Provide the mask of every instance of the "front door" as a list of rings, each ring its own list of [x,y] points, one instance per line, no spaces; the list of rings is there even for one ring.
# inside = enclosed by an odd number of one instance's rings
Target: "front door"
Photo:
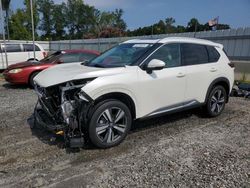
[[[138,77],[140,81],[138,87],[140,95],[138,98],[141,109],[138,113],[141,113],[140,116],[156,115],[157,113],[161,113],[176,109],[181,107],[184,101],[185,92],[186,88],[186,68],[181,65],[180,44],[170,43],[172,44],[166,44],[161,47],[148,58],[145,62],[146,65],[149,61],[153,59],[157,59],[163,61],[166,65],[164,69],[160,70],[155,70],[150,74],[143,70],[139,68]]]

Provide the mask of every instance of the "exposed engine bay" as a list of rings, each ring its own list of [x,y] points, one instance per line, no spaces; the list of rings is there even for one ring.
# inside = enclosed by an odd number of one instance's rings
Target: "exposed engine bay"
[[[35,86],[35,89],[38,96],[38,101],[34,113],[35,117],[36,125],[42,126],[48,130],[57,133],[63,133],[65,141],[66,146],[71,147],[82,147],[84,143],[88,118],[88,114],[90,110],[93,103],[92,99],[84,93],[81,89],[84,85],[93,79],[81,81],[83,80],[72,81],[45,88],[41,87],[38,85]]]

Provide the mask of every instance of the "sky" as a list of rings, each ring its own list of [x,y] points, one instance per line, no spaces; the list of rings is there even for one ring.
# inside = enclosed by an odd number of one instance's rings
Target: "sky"
[[[153,24],[157,22],[161,19],[164,20],[168,17],[173,17],[176,21],[175,25],[181,25],[186,26],[190,19],[194,17],[198,19],[200,23],[204,24],[208,22],[209,20],[219,16],[219,23],[223,23],[228,24],[233,28],[244,27],[250,27],[250,0],[85,0],[84,2],[90,5],[94,6],[100,10],[105,11],[112,11],[116,9],[116,8],[120,8],[124,10],[124,15],[123,17],[129,29],[135,29],[139,27],[147,26]],[[11,0],[11,7],[14,11],[17,8],[23,7],[23,0]],[[66,2],[66,0],[54,0],[55,3],[61,3],[62,1]]]

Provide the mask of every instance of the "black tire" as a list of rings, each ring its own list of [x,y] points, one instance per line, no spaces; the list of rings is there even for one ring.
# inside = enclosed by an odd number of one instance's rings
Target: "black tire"
[[[227,98],[227,93],[224,87],[220,85],[218,85],[214,87],[209,94],[205,107],[204,106],[206,114],[210,117],[214,117],[219,116],[222,112],[224,110]]]
[[[29,80],[29,86],[32,88],[34,88],[35,84],[34,86],[34,81],[33,80],[35,76],[39,73],[41,73],[39,71],[37,72],[35,72],[30,75]]]
[[[132,119],[131,113],[128,107],[123,103],[117,100],[108,100],[98,104],[94,109],[90,120],[88,132],[90,141],[97,147],[102,148],[107,148],[112,147],[118,145],[124,140],[128,133],[131,127]],[[111,114],[110,119],[107,115],[107,114]],[[119,117],[122,116],[119,120],[118,116]],[[108,120],[113,119],[110,121]],[[115,121],[118,120],[117,122]]]

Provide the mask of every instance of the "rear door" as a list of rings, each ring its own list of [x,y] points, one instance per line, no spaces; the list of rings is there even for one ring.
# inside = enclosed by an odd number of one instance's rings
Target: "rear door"
[[[211,52],[211,48],[215,48],[204,45],[187,43],[185,43],[181,44],[182,61],[182,65],[186,67],[187,87],[185,97],[185,101],[193,101],[201,103],[205,101],[206,94],[209,86],[212,81],[217,78],[218,74],[218,62],[217,64],[218,57],[213,59],[212,56]],[[217,53],[215,52],[213,51],[213,53]],[[215,56],[217,55],[212,55]]]

